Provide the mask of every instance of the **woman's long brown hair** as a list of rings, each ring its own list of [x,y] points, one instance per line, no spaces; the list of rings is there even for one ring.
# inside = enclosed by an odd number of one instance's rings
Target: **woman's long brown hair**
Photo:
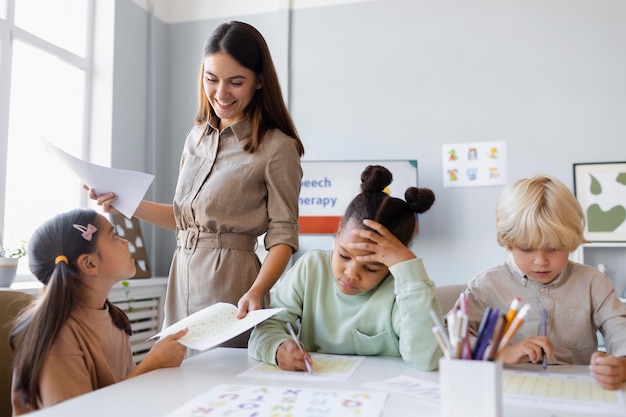
[[[222,24],[213,31],[204,48],[203,58],[218,52],[223,52],[235,59],[238,63],[254,72],[261,81],[263,88],[255,90],[255,94],[246,111],[252,122],[253,129],[252,134],[245,145],[245,150],[254,153],[266,132],[270,129],[278,129],[295,140],[300,157],[304,154],[304,148],[288,110],[284,102],[278,78],[269,49],[262,35],[252,26],[242,22],[233,21]],[[198,108],[195,120],[196,125],[202,125],[206,124],[210,116],[217,117],[205,94],[203,84],[204,70],[203,61],[200,66],[198,85]],[[206,133],[210,133],[211,129],[208,125]]]

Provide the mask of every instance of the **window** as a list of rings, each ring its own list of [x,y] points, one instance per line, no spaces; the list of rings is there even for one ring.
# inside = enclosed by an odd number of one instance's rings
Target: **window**
[[[93,0],[0,0],[0,34],[1,38],[0,73],[1,92],[0,107],[0,164],[7,169],[0,170],[0,231],[7,243],[27,240],[39,224],[56,214],[85,204],[85,196],[76,177],[46,152],[40,138],[44,138],[80,158],[87,153],[87,133],[90,127],[91,76]],[[27,262],[20,262],[19,275],[28,275]]]

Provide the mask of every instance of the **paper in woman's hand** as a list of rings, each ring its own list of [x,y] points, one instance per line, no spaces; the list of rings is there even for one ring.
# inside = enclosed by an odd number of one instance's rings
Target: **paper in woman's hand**
[[[97,195],[114,192],[118,198],[113,206],[121,213],[130,219],[133,215],[148,189],[154,179],[154,175],[142,172],[112,168],[98,165],[87,162],[73,156],[57,147],[50,142],[42,138],[45,149],[57,157],[85,184],[94,189]]]
[[[188,328],[188,333],[178,341],[189,348],[199,350],[205,350],[218,345],[250,329],[256,325],[284,309],[280,308],[264,309],[251,311],[242,319],[237,319],[238,308],[231,304],[219,302],[192,314],[158,333],[150,338],[163,337],[175,333],[184,328]]]

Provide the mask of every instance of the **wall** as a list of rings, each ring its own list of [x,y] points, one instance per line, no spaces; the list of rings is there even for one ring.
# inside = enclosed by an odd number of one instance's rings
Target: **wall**
[[[552,174],[573,187],[572,163],[626,160],[626,76],[626,3],[612,0],[475,0],[471,2],[456,0],[383,0],[293,10],[287,15],[281,11],[163,24],[163,42],[169,42],[163,53],[172,54],[161,58],[169,73],[162,86],[169,94],[157,117],[166,119],[170,128],[157,134],[156,147],[167,149],[156,166],[159,201],[171,201],[182,141],[195,113],[198,55],[208,34],[220,22],[234,18],[256,25],[268,39],[272,53],[286,63],[291,111],[306,148],[305,160],[337,160],[418,159],[419,185],[433,188],[438,199],[432,209],[421,217],[420,232],[412,247],[424,260],[431,276],[438,284],[467,282],[471,276],[502,260],[505,252],[495,242],[494,203],[502,187],[442,188],[442,144],[473,141],[506,141],[509,155],[509,181],[537,173]],[[166,274],[173,243],[164,239],[156,243],[157,270]],[[332,246],[332,236],[302,236],[302,249]],[[282,37],[287,23],[292,33],[287,46]],[[116,25],[118,30],[132,31],[137,29]]]

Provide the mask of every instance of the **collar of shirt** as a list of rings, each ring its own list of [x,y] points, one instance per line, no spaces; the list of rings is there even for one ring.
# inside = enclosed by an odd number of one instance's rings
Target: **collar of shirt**
[[[239,141],[243,140],[249,137],[252,133],[252,124],[249,118],[247,117],[224,129],[221,133],[226,133],[229,129],[235,136]],[[207,122],[210,127],[219,132],[219,120],[216,115],[210,114],[209,118]]]
[[[528,278],[521,270],[517,265],[515,261],[511,252],[509,250],[506,262],[505,262],[511,274],[522,286],[526,287],[529,282],[533,285],[539,287],[543,287],[552,286],[556,288],[560,285],[566,280],[567,272],[570,269],[569,262],[567,267],[554,279],[550,283],[544,284],[540,284],[533,281]]]

